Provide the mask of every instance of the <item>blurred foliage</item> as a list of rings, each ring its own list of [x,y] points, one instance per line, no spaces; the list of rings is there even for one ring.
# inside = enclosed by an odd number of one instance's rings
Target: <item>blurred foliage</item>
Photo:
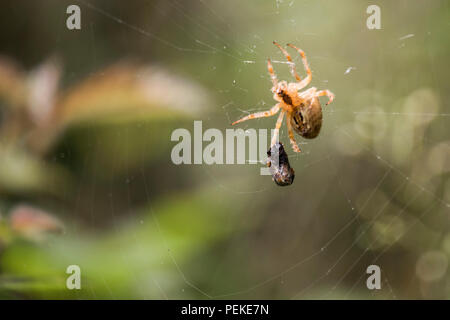
[[[358,298],[381,299],[404,298],[450,298],[449,259],[450,254],[449,211],[450,195],[448,58],[450,51],[448,32],[449,4],[445,1],[423,2],[381,1],[382,30],[366,29],[367,1],[173,1],[75,1],[82,9],[82,30],[72,32],[65,27],[66,9],[71,1],[7,2],[0,4],[0,235],[0,298],[115,298],[170,299],[222,297],[241,298]],[[203,120],[203,127],[224,130],[245,112],[268,109],[273,103],[265,60],[271,56],[279,79],[291,79],[282,54],[272,45],[272,40],[294,43],[306,51],[313,74],[312,86],[333,91],[337,100],[325,109],[322,133],[312,141],[301,140],[303,153],[289,156],[297,177],[292,187],[279,188],[268,177],[259,175],[259,165],[174,165],[170,160],[172,130],[179,128],[193,129],[193,120]],[[365,287],[366,269],[369,264],[381,265],[383,279],[382,290],[371,292]],[[67,265],[80,265],[82,272],[82,290],[66,290]],[[242,128],[273,128],[275,118],[243,123]],[[288,141],[283,130],[280,141]]]

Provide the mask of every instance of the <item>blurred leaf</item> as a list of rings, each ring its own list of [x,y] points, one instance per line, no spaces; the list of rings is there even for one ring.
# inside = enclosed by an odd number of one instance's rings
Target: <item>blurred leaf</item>
[[[97,237],[76,235],[76,237],[69,235],[56,239],[43,248],[25,243],[17,243],[6,250],[1,261],[2,269],[7,276],[30,279],[54,278],[62,275],[68,265],[75,264],[81,267],[83,279],[81,283],[95,289],[95,298],[109,298],[113,291],[115,297],[131,297],[135,294],[144,294],[154,298],[161,297],[154,281],[164,284],[164,290],[170,294],[185,284],[177,266],[184,264],[187,260],[203,251],[236,229],[225,227],[224,222],[236,218],[241,206],[234,201],[216,201],[221,190],[217,188],[215,191],[205,190],[180,196],[176,200],[169,198],[150,208],[144,210],[141,216],[135,221],[110,234]],[[40,292],[48,297],[57,297],[65,290],[65,282],[60,281],[60,292]],[[80,292],[85,298],[92,293],[88,290]]]
[[[36,208],[26,205],[20,205],[14,208],[13,208],[10,214],[10,222],[12,230],[27,238],[38,241],[43,239],[47,232],[63,232],[63,225],[61,221],[48,213]]]
[[[70,123],[74,121],[94,119],[98,120],[101,118],[119,113],[125,120],[148,113],[155,115],[179,114],[186,115],[192,115],[205,109],[208,101],[207,95],[204,89],[190,81],[169,73],[160,67],[152,66],[139,67],[125,64],[121,64],[110,67],[103,72],[98,73],[69,90],[60,103],[57,119],[63,123]]]
[[[0,190],[4,193],[28,193],[43,194],[47,193],[54,194],[58,194],[64,190],[63,186],[67,186],[68,178],[67,173],[58,166],[49,164],[42,160],[35,157],[31,154],[21,149],[14,146],[4,146],[0,148],[0,161],[2,165],[0,167]]]
[[[50,120],[54,110],[58,92],[61,72],[59,63],[54,59],[49,59],[30,73],[27,83],[28,87],[27,105],[30,118],[37,126],[43,126]]]
[[[5,57],[0,56],[0,98],[4,98],[6,102],[5,106],[9,108],[14,108],[25,105],[27,95],[26,94],[27,91],[24,79],[25,79],[24,75],[17,65],[11,60]]]
[[[172,74],[160,67],[154,66],[138,66],[122,63],[110,67],[104,71],[97,73],[73,87],[69,88],[59,101],[52,119],[45,128],[40,129],[30,137],[34,150],[47,150],[64,130],[88,123],[91,127],[100,126],[103,122],[111,125],[120,124],[128,125],[150,119],[168,119],[172,120],[189,118],[206,110],[210,99],[206,91],[202,87],[187,79]]]

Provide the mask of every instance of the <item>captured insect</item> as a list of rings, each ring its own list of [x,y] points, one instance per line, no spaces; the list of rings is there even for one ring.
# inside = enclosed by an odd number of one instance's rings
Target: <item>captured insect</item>
[[[272,175],[272,179],[277,185],[281,186],[285,186],[290,185],[294,182],[295,172],[290,166],[287,154],[281,142],[277,142],[267,152],[268,157],[267,161],[267,165]]]
[[[274,72],[270,59],[268,59],[268,69],[273,85],[272,89],[273,97],[278,103],[269,110],[248,115],[232,123],[232,125],[252,119],[273,116],[281,109],[275,128],[271,143],[271,147],[275,145],[279,135],[279,131],[285,114],[288,120],[286,120],[290,141],[293,149],[296,153],[301,151],[294,138],[293,129],[300,135],[305,138],[310,139],[317,137],[320,131],[322,124],[322,109],[318,97],[323,96],[328,96],[329,100],[326,105],[332,102],[334,98],[334,94],[328,90],[318,90],[314,87],[301,92],[297,92],[310,84],[312,77],[312,73],[310,69],[304,52],[300,49],[291,44],[286,45],[296,50],[301,56],[307,75],[305,79],[301,79],[296,70],[296,66],[288,52],[275,41],[273,43],[280,49],[287,59],[289,63],[291,73],[297,81],[288,83],[284,81],[279,82]]]

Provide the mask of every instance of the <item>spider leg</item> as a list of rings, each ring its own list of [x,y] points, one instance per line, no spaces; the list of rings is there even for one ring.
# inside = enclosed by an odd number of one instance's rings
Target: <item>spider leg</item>
[[[304,91],[300,92],[299,91],[299,96],[304,99],[310,99],[316,96],[317,88],[313,87],[310,88]]]
[[[290,142],[295,153],[296,152],[301,152],[300,148],[298,146],[296,141],[295,140],[293,131],[291,121],[290,121],[291,116],[289,114],[286,120],[288,130],[288,134],[290,139]]]
[[[328,96],[329,98],[329,100],[326,105],[330,104],[334,99],[334,95],[331,91],[327,90],[323,90],[316,92],[315,96],[317,97],[322,96]]]
[[[298,52],[301,56],[303,64],[307,74],[307,77],[301,81],[297,84],[297,89],[299,90],[307,86],[311,81],[312,77],[312,73],[309,67],[306,57],[305,53],[302,50],[291,44],[287,44],[287,46],[288,46],[298,51]]]
[[[274,132],[274,134],[271,141],[271,147],[275,145],[278,140],[279,132],[279,130],[281,126],[285,113],[285,112],[286,111],[282,110],[277,120]]]
[[[274,72],[272,64],[269,58],[268,61],[268,66],[267,64],[269,74],[270,74],[271,79],[273,84],[273,88],[277,87],[278,83],[278,80]]]
[[[296,66],[288,52],[277,43],[278,42],[273,41],[273,44],[277,46],[282,52],[290,63],[290,68],[291,74],[295,77],[297,81],[301,81],[301,79],[296,70]]]
[[[279,104],[277,104],[270,109],[271,110],[259,112],[248,115],[232,123],[232,125],[252,119],[267,117],[273,116],[274,115],[278,112],[280,107]]]

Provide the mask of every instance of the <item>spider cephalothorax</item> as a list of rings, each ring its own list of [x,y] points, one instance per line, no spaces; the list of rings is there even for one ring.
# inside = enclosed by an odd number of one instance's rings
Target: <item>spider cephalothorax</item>
[[[269,110],[248,115],[233,123],[233,125],[237,123],[252,119],[273,116],[281,109],[276,125],[273,137],[272,136],[271,147],[275,145],[278,139],[279,132],[285,113],[287,118],[287,125],[289,137],[292,147],[295,152],[300,152],[300,149],[296,143],[292,129],[294,129],[301,136],[309,139],[314,138],[319,134],[322,123],[322,109],[318,97],[323,96],[328,96],[329,98],[327,105],[333,101],[334,95],[328,90],[322,90],[318,91],[315,87],[299,92],[311,82],[312,74],[305,55],[302,50],[290,44],[288,46],[297,50],[301,57],[307,74],[306,78],[302,80],[297,72],[294,64],[288,52],[277,43],[274,42],[286,57],[290,65],[290,71],[297,81],[289,83],[282,81],[279,82],[274,72],[270,59],[268,61],[268,69],[273,85],[272,89],[274,99],[279,102]]]

